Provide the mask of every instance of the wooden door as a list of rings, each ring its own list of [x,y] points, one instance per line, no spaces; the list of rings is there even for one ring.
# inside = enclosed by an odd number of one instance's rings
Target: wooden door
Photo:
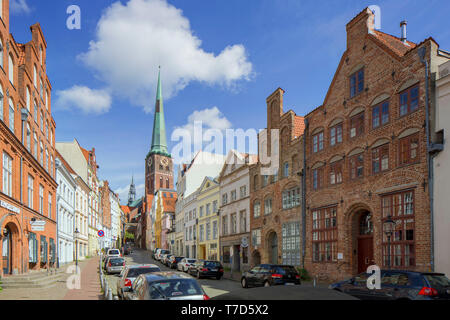
[[[373,264],[373,237],[362,237],[358,238],[358,273],[362,273],[366,271],[369,266]]]

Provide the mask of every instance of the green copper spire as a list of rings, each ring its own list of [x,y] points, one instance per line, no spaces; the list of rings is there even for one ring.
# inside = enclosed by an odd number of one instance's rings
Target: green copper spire
[[[167,149],[164,113],[162,91],[160,72],[159,69],[156,99],[155,109],[153,131],[152,142],[151,149],[149,154],[160,154],[171,157]]]

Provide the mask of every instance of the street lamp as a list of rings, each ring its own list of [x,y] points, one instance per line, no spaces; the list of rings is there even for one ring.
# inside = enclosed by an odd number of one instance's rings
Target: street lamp
[[[77,230],[79,229],[77,227],[75,231],[74,230],[75,237],[76,255],[75,260],[76,258],[76,271],[78,268],[78,240],[77,242],[78,238],[78,234],[81,233]]]
[[[390,215],[386,218],[388,219],[384,221],[384,231],[388,239],[388,259],[387,263],[388,271],[390,268],[390,264],[391,264],[390,260],[391,256],[391,249],[390,247],[391,237],[394,231],[395,226],[395,222]]]

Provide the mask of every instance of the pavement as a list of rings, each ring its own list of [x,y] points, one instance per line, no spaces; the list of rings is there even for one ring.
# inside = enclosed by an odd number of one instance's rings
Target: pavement
[[[73,263],[60,267],[63,272],[60,280],[51,288],[6,288],[0,291],[0,300],[98,300],[103,299],[98,272],[99,258],[98,256],[78,262],[81,272],[80,289],[69,289],[67,285],[67,280],[75,274],[71,273],[71,268],[74,272],[74,263]]]

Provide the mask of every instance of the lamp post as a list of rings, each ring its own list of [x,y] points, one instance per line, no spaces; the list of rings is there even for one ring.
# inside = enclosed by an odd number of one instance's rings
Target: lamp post
[[[393,233],[395,226],[395,221],[393,221],[391,216],[389,215],[383,224],[384,224],[384,231],[388,239],[388,257],[387,266],[389,271],[391,264],[390,258],[391,260],[391,247],[390,243],[391,241],[391,237]]]
[[[81,233],[77,230],[79,229],[77,227],[75,231],[74,230],[75,238],[75,252],[76,252],[75,254],[76,270],[78,270],[78,240],[77,242],[78,238],[78,234]]]

